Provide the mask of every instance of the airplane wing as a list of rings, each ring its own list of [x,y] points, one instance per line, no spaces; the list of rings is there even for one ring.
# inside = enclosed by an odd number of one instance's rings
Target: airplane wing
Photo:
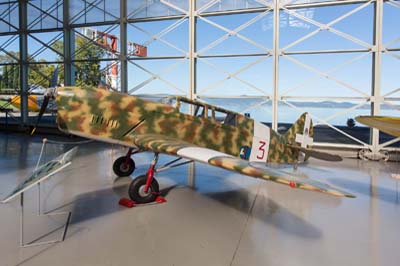
[[[71,161],[74,155],[76,154],[78,147],[76,147],[71,149],[65,153],[50,161],[46,163],[33,172],[32,175],[27,178],[22,182],[6,197],[0,203],[6,203],[16,197],[36,184],[43,181],[66,167],[71,164]]]
[[[157,152],[165,153],[205,163],[242,174],[275,182],[287,185],[291,187],[320,192],[336,196],[349,197],[356,197],[351,194],[332,187],[329,185],[320,182],[267,167],[261,167],[248,161],[223,153],[211,149],[198,147],[193,144],[166,138],[159,135],[136,135],[134,141],[137,146]]]
[[[366,125],[379,129],[379,130],[396,137],[400,137],[400,117],[377,116],[359,116],[355,118],[358,122],[359,122]]]

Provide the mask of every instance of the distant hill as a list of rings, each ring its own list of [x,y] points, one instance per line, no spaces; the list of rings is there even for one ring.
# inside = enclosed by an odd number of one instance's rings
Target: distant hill
[[[291,104],[298,107],[303,107],[326,108],[349,109],[360,103],[329,101],[323,101],[319,102],[309,101],[287,101]],[[201,99],[212,104],[219,105],[227,105],[225,104],[234,105],[236,104],[241,105],[246,104],[250,104],[261,101],[264,101],[264,99],[256,97],[242,96],[244,98],[237,97],[233,98],[225,97],[227,98],[207,97],[201,97]],[[137,96],[155,100],[170,97],[174,97],[174,95],[164,94],[159,94],[155,95],[149,94],[142,94]],[[386,110],[394,109],[392,107],[385,105],[381,105],[381,109]],[[368,110],[371,108],[369,104],[365,104],[365,105],[358,108]],[[271,106],[273,102],[269,101],[262,105]],[[279,104],[281,106],[287,105],[281,101]],[[400,105],[394,105],[399,108],[400,108]]]

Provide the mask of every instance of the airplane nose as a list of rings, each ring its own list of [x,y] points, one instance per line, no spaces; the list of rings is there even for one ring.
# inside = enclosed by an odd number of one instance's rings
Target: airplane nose
[[[52,99],[56,98],[57,94],[57,87],[53,87],[55,88],[50,88],[46,89],[45,93],[44,94],[45,97],[52,98]]]
[[[48,88],[44,94],[44,98],[43,102],[39,111],[38,118],[33,129],[32,130],[30,134],[33,135],[47,107],[49,103],[50,99],[55,99],[57,95],[57,88],[55,87],[51,88]]]

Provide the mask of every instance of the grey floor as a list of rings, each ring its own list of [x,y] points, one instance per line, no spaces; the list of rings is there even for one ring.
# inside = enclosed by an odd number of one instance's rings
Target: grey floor
[[[159,173],[158,180],[168,202],[127,209],[118,205],[118,200],[126,195],[130,178],[115,179],[111,169],[112,161],[125,151],[119,147],[93,142],[79,145],[80,149],[72,165],[43,184],[41,188],[42,212],[72,210],[72,221],[64,242],[28,248],[20,248],[20,212],[19,199],[0,206],[0,265],[114,265],[176,265],[329,265],[400,265],[400,208],[399,181],[391,178],[391,174],[400,172],[399,163],[367,162],[348,158],[339,163],[322,163],[313,159],[308,165],[299,167],[298,172],[347,190],[356,195],[356,199],[343,199],[317,193],[299,190],[265,181],[255,179],[196,163],[194,177],[190,173],[190,168],[186,166]],[[41,137],[0,133],[0,198],[4,197],[26,176],[34,169],[41,149]],[[37,188],[25,193],[25,241],[29,242],[37,237],[52,231],[44,240],[59,236],[61,230],[55,231],[66,216],[37,216]],[[49,160],[74,145],[64,143],[81,140],[50,137],[43,156]],[[152,156],[149,152],[135,156],[137,167],[135,176],[144,173]],[[164,157],[161,163],[171,158]]]

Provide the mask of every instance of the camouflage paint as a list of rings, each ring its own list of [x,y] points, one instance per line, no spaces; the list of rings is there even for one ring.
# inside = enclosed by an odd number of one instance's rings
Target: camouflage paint
[[[83,88],[73,87],[58,88],[57,98],[58,110],[58,125],[61,130],[77,135],[112,143],[174,155],[185,153],[185,158],[203,161],[215,166],[251,176],[287,185],[291,187],[321,192],[337,196],[355,197],[350,194],[313,180],[265,167],[254,167],[253,163],[239,158],[241,148],[245,146],[251,147],[253,139],[254,121],[240,114],[236,114],[237,125],[233,126],[217,122],[211,119],[188,115],[179,112],[178,108],[161,103],[144,100],[137,97],[110,91],[88,87]],[[290,148],[294,143],[297,134],[303,134],[306,117],[306,112],[296,122],[283,136],[270,129],[270,144],[267,158],[268,162],[292,163],[297,161],[299,148]],[[310,126],[309,137],[313,136],[312,124]],[[218,108],[206,104],[207,109]]]
[[[159,136],[160,140],[171,139],[176,139],[179,143],[183,142],[189,145],[207,148],[238,157],[243,146],[252,147],[254,123],[252,119],[236,113],[237,125],[233,126],[214,121],[210,118],[197,117],[181,113],[177,108],[161,103],[146,100],[133,96],[91,87],[63,87],[58,89],[57,97],[58,113],[58,123],[60,130],[87,137],[122,144],[128,146],[136,146],[142,149],[152,149],[153,145],[158,145],[156,140],[149,144],[144,141],[146,135],[153,136]],[[281,135],[270,129],[270,141],[267,160],[271,162],[284,163],[297,163],[299,151],[291,148],[286,144],[295,144],[296,133],[303,133],[305,118],[306,114],[303,114],[286,134]],[[206,105],[209,110],[217,107]],[[310,137],[313,133],[311,126]]]

